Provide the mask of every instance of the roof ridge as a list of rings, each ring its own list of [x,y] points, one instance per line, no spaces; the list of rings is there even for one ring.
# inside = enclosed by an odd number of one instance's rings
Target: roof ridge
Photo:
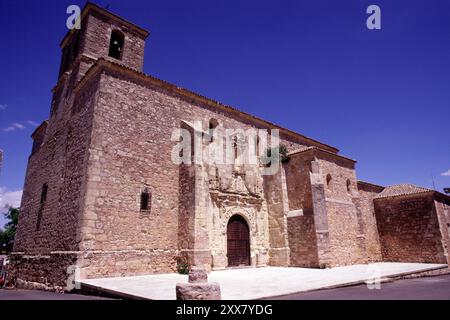
[[[395,184],[391,185],[385,187],[387,188],[392,187],[405,186],[414,187],[420,189],[428,190],[432,191],[436,191],[435,190],[428,188],[416,185],[417,184],[409,183],[397,183],[399,184]]]
[[[377,198],[394,197],[398,196],[418,194],[424,193],[437,192],[436,190],[431,189],[419,186],[409,183],[399,183],[401,184],[396,184],[385,187],[385,189],[374,198]]]

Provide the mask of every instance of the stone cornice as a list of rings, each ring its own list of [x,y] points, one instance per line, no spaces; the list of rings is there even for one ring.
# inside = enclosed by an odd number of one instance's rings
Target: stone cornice
[[[31,135],[31,136],[33,139],[35,135],[39,132],[46,129],[48,125],[48,120],[46,120],[42,122],[34,131]]]
[[[343,156],[333,152],[331,152],[322,148],[313,146],[314,147],[310,147],[298,150],[288,153],[289,156],[295,156],[297,155],[310,153],[315,154],[324,154],[329,155],[335,158],[354,164],[357,162],[356,160]]]

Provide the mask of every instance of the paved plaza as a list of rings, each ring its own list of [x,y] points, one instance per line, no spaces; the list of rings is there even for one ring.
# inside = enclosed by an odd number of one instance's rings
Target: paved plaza
[[[383,279],[421,272],[446,268],[448,265],[413,263],[388,263],[384,262],[365,265],[358,265],[326,269],[292,268],[270,267],[258,268],[231,269],[220,271],[214,271],[209,274],[209,282],[217,282],[221,285],[222,299],[227,300],[245,300],[265,298],[321,289],[364,283],[368,280],[372,282],[374,278]],[[189,281],[187,275],[173,274],[154,275],[82,280],[81,285],[116,294],[125,298],[134,298],[164,300],[175,300],[175,287],[177,283]]]

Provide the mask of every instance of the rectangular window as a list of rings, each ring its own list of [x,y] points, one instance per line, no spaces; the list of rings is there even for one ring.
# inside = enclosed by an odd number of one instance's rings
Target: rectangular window
[[[150,210],[151,202],[151,195],[148,191],[144,191],[143,193],[142,191],[140,202],[140,210],[145,211],[146,211]]]

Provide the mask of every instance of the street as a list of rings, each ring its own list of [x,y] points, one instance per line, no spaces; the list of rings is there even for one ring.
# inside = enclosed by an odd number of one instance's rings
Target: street
[[[96,297],[94,296],[89,296],[74,294],[66,294],[51,292],[36,290],[28,290],[0,289],[0,300],[103,300],[107,298]]]
[[[441,276],[399,280],[394,282],[384,283],[381,284],[381,289],[368,289],[366,285],[362,285],[325,290],[314,291],[310,292],[293,294],[280,297],[276,297],[269,300],[360,300],[395,300],[399,299],[412,300],[416,299],[431,300],[450,300],[450,275],[445,275]]]

